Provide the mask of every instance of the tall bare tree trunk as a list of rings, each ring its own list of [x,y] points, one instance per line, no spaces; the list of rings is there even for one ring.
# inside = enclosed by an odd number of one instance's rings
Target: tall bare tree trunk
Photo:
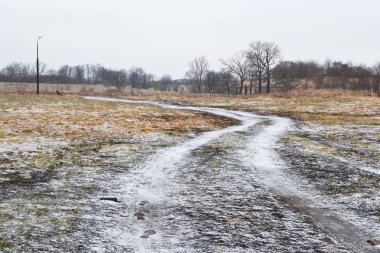
[[[260,74],[259,78],[258,91],[259,94],[263,93],[262,92],[262,78]]]

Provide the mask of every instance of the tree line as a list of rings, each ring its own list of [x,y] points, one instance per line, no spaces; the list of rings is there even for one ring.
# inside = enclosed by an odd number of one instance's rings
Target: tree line
[[[117,87],[118,90],[122,90],[126,85],[130,85],[134,88],[140,88],[145,89],[153,87],[155,79],[154,75],[146,72],[145,70],[139,67],[133,67],[128,70],[122,69],[118,70],[107,68],[99,64],[95,65],[91,64],[79,65],[74,66],[64,65],[57,70],[53,69],[48,69],[46,64],[40,62],[40,81],[45,83],[64,84],[103,84]],[[9,64],[0,70],[0,82],[20,82],[31,83],[36,81],[36,64],[24,63],[18,63],[17,62]],[[172,78],[168,75],[164,75],[163,79],[166,85]]]
[[[179,91],[180,85],[185,86],[194,93],[249,94],[257,94],[270,93],[274,90],[281,90],[287,94],[296,87],[308,88],[312,86],[318,89],[335,89],[366,90],[370,93],[375,92],[380,93],[380,63],[372,67],[328,59],[322,64],[315,61],[286,61],[282,59],[279,47],[275,42],[254,41],[245,49],[230,58],[221,61],[221,67],[218,71],[210,69],[206,56],[195,57],[189,64],[184,79],[174,81],[169,74],[157,78],[140,67],[133,67],[129,69],[111,69],[98,64],[89,64],[72,66],[66,65],[62,66],[56,70],[48,68],[46,64],[40,62],[40,81],[45,83],[68,84],[102,84],[116,87],[120,92],[129,84],[132,88],[147,89],[151,88],[163,91]],[[0,70],[0,82],[35,82],[36,72],[36,64],[24,63],[11,63]]]
[[[284,91],[288,97],[289,91],[298,86],[306,89],[313,85],[314,88],[321,89],[336,89],[365,90],[369,93],[376,92],[380,95],[380,62],[371,68],[364,65],[356,65],[350,62],[345,63],[328,59],[322,64],[315,61],[284,61],[281,57],[279,46],[272,42],[255,41],[249,44],[248,49],[241,51],[232,57],[226,60],[222,60],[222,68],[218,71],[210,70],[207,58],[204,56],[194,58],[189,64],[189,69],[184,77],[191,82],[193,92],[223,93],[228,94],[256,94],[269,93],[273,91],[272,82],[277,90]]]

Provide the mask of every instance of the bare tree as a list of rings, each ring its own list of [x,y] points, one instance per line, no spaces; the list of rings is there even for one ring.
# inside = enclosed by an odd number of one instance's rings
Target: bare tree
[[[196,85],[197,88],[199,93],[201,92],[201,89],[203,81],[208,70],[208,62],[206,57],[205,56],[201,56],[196,58],[192,61],[189,64],[189,70],[186,74],[186,78],[190,79],[194,85]],[[193,86],[193,91],[195,91],[194,88]]]
[[[167,74],[167,75],[162,76],[160,80],[161,86],[162,86],[161,90],[164,91],[170,91],[170,87],[173,82],[171,75]]]
[[[42,76],[45,72],[47,69],[47,64],[43,62],[39,61],[39,74]],[[36,74],[37,72],[36,68],[37,64],[36,62],[33,66],[32,72],[34,73],[32,74]]]
[[[377,96],[380,97],[380,62],[378,63],[373,67],[374,87],[377,91]]]
[[[260,59],[261,64],[263,65],[266,76],[267,82],[266,92],[269,93],[271,88],[270,85],[271,73],[280,57],[280,51],[278,45],[272,42],[260,42],[262,43],[263,51],[263,55]]]
[[[227,61],[222,62],[225,67],[226,67],[226,71],[230,72],[238,78],[240,83],[240,95],[241,93],[242,95],[243,91],[244,82],[247,80],[249,72],[249,62],[247,61],[246,54],[244,51],[242,51]]]
[[[132,89],[137,88],[143,88],[147,80],[145,71],[142,68],[138,67],[133,67],[129,70],[128,81],[132,87]]]
[[[295,79],[296,81],[296,74],[293,67],[292,66],[292,62],[281,62],[276,68],[274,72],[273,73],[273,77],[278,81],[282,88],[285,94],[285,98],[290,98],[290,91],[294,88],[296,84]]]
[[[225,88],[227,92],[227,94],[231,94],[230,85],[234,80],[233,79],[233,77],[230,72],[224,71],[223,70],[219,72],[219,78],[220,82]]]
[[[217,85],[219,81],[219,76],[217,72],[213,71],[208,71],[210,72],[207,72],[205,79],[207,90],[208,92],[216,94]]]
[[[4,77],[4,81],[26,82],[31,79],[30,78],[31,74],[32,76],[31,68],[30,64],[26,63],[22,63],[14,62],[15,63],[8,64],[5,68],[1,70],[1,73]]]
[[[258,82],[258,93],[261,94],[262,92],[262,81],[264,74],[265,69],[265,65],[263,63],[265,62],[264,55],[264,43],[260,41],[258,41],[250,43],[250,48],[247,53],[247,58],[249,62],[250,74],[249,72],[250,80],[250,92],[252,95],[252,83],[255,78],[257,78]]]
[[[94,81],[95,77],[95,66],[91,64],[87,64],[84,66],[85,70],[85,76],[86,80],[88,83],[92,83]]]
[[[127,84],[128,77],[128,73],[124,70],[120,70],[118,71],[113,71],[113,75],[112,80],[118,91],[120,91],[124,90]]]
[[[155,76],[153,74],[149,73],[147,73],[146,76],[145,81],[146,79],[146,83],[144,87],[145,88],[152,88],[155,80]]]
[[[189,82],[190,85],[191,83],[192,91],[193,92],[197,92],[197,85],[196,80],[193,73],[191,71],[187,71],[185,74],[185,80],[186,78]]]
[[[85,71],[84,66],[78,65],[74,67],[74,79],[80,83],[82,83],[84,81],[85,77]]]

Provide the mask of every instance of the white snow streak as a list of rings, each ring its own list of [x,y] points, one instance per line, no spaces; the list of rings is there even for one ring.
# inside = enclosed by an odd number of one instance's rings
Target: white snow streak
[[[158,205],[165,202],[172,201],[169,196],[174,193],[176,187],[171,184],[176,174],[176,169],[180,166],[181,162],[185,161],[184,157],[192,151],[225,134],[240,131],[244,131],[259,122],[261,117],[254,114],[243,112],[237,112],[228,110],[212,108],[203,108],[187,106],[179,106],[155,102],[140,101],[109,98],[86,97],[84,98],[106,101],[111,101],[149,104],[165,108],[198,111],[205,112],[238,120],[242,122],[241,125],[229,127],[219,130],[206,132],[185,143],[158,151],[155,155],[149,157],[147,161],[137,170],[135,175],[127,175],[120,179],[120,183],[116,184],[121,186],[117,193],[123,201],[137,204],[142,201],[147,201],[150,203]],[[113,228],[107,231],[119,245],[127,245],[132,247],[139,252],[147,252],[147,249],[152,248],[148,245],[154,245],[156,249],[163,241],[167,244],[167,239],[161,238],[158,234],[151,237],[148,240],[139,238],[147,228],[141,223],[133,221],[127,224],[122,228],[115,229]],[[173,239],[171,250],[174,250],[174,245],[176,241]]]

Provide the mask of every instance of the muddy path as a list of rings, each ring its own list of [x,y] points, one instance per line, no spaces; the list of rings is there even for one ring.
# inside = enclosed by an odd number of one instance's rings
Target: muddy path
[[[135,101],[119,99],[87,97],[93,99],[133,103],[147,103],[167,108],[201,111],[238,120],[242,124],[223,129],[204,133],[167,148],[159,149],[155,153],[146,155],[146,159],[118,178],[104,183],[102,195],[117,197],[121,201],[116,203],[103,201],[97,205],[97,232],[92,241],[92,250],[109,252],[113,251],[138,252],[379,252],[380,248],[371,245],[366,241],[380,236],[380,226],[363,215],[359,215],[337,201],[305,185],[305,181],[296,175],[288,172],[290,166],[278,155],[281,135],[292,128],[292,121],[286,118],[271,116],[260,116],[253,113],[220,109],[171,105],[157,102]]]

